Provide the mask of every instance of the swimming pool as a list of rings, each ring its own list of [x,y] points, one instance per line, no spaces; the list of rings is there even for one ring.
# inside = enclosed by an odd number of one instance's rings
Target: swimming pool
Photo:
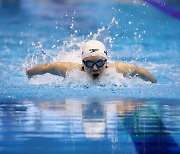
[[[19,6],[0,8],[0,95],[1,107],[0,114],[1,118],[0,125],[0,152],[5,153],[33,152],[48,153],[51,149],[55,153],[62,151],[67,153],[72,152],[76,153],[83,152],[99,152],[116,153],[126,151],[130,153],[135,153],[142,152],[148,153],[157,150],[160,152],[178,152],[180,144],[179,138],[180,122],[179,108],[180,100],[180,81],[179,77],[180,73],[180,47],[179,43],[180,35],[180,21],[165,14],[145,3],[121,3],[114,1],[87,1],[83,2],[79,1],[64,1],[60,3],[47,1],[29,1],[23,0]],[[136,79],[127,79],[110,69],[112,75],[105,78],[98,83],[94,83],[87,81],[85,76],[79,72],[71,72],[66,79],[48,74],[30,79],[26,78],[25,69],[44,62],[57,61],[74,61],[80,63],[80,48],[84,42],[93,38],[103,41],[108,48],[109,61],[122,61],[145,67],[158,78],[158,84],[152,84]],[[42,54],[42,48],[46,55]],[[150,148],[152,144],[154,148]]]

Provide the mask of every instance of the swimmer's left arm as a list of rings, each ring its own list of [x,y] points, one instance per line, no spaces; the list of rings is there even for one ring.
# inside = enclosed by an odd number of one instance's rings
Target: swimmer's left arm
[[[123,74],[123,76],[130,76],[134,77],[136,76],[144,80],[145,81],[152,81],[150,82],[155,83],[157,82],[157,78],[155,77],[149,72],[145,69],[141,67],[135,66],[131,64],[127,64],[120,62],[116,63],[113,64],[116,69],[118,72]]]
[[[130,75],[132,76],[136,76],[144,80],[145,81],[151,81],[152,83],[156,83],[157,82],[157,78],[154,76],[149,72],[145,69],[144,68],[135,66],[135,68]]]

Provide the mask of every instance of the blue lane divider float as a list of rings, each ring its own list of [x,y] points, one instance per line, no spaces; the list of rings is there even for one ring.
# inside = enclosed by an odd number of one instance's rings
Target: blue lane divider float
[[[165,13],[170,15],[171,16],[176,18],[180,20],[180,11],[177,10],[164,3],[154,0],[143,0],[146,2],[157,8],[162,11],[165,12]]]

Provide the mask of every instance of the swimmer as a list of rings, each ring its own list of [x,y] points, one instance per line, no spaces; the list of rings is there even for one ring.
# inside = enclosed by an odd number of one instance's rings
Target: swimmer
[[[105,47],[104,44],[96,40],[91,40],[87,42],[83,45],[82,52],[82,64],[75,63],[71,62],[56,62],[41,64],[36,66],[32,68],[28,68],[26,69],[26,73],[28,77],[32,77],[36,75],[41,75],[46,73],[50,73],[50,74],[62,76],[62,77],[66,77],[66,73],[74,69],[78,69],[87,73],[89,77],[93,80],[96,80],[100,78],[107,68],[115,68],[118,73],[122,73],[124,77],[138,77],[144,80],[145,81],[149,81],[152,83],[156,83],[157,81],[156,77],[155,77],[149,72],[145,69],[131,64],[127,64],[122,62],[108,63],[107,58],[107,52]]]

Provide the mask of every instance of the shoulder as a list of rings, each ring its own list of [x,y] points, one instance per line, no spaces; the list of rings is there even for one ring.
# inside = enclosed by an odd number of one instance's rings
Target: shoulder
[[[111,68],[114,67],[116,68],[121,67],[134,67],[134,65],[132,64],[120,62],[116,62],[114,63],[108,63],[107,66]]]
[[[116,62],[114,63],[108,63],[107,67],[111,68],[115,68],[117,71],[117,72],[125,74],[126,73],[135,69],[136,66],[132,65],[134,64],[130,64],[121,62]]]

